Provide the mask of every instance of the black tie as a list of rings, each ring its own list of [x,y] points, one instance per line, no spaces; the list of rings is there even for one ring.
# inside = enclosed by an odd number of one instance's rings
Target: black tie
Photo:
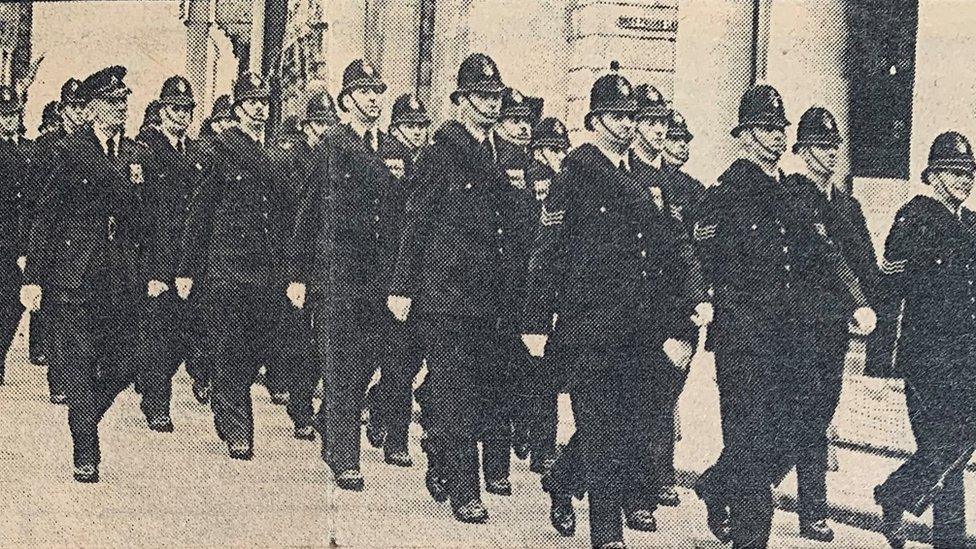
[[[620,171],[627,173],[625,172],[629,171],[627,169],[626,162],[623,160],[621,160],[619,166]]]
[[[177,152],[181,155],[185,155],[185,144],[183,140],[179,140],[177,143]]]
[[[368,130],[364,135],[364,144],[368,150],[373,151],[373,146],[372,133]]]
[[[114,138],[108,139],[106,144],[107,156],[112,159],[116,158],[116,144]]]

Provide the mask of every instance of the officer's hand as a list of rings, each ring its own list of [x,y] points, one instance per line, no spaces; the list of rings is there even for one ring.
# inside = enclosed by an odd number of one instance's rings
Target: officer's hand
[[[21,273],[25,273],[27,259],[26,256],[19,256],[16,262],[19,269],[20,269]]]
[[[306,287],[305,283],[293,282],[289,284],[286,290],[286,295],[293,306],[298,309],[302,309],[304,307],[306,299]]]
[[[165,283],[161,281],[157,280],[150,280],[147,285],[147,295],[152,298],[158,297],[163,293],[169,289],[169,286]]]
[[[40,306],[42,294],[42,290],[40,286],[35,284],[31,284],[27,285],[22,285],[20,292],[20,301],[26,310],[31,311],[37,311]]]
[[[523,343],[531,356],[539,358],[544,357],[545,347],[548,340],[548,336],[544,334],[522,334],[521,337]]]
[[[405,323],[408,317],[412,302],[412,299],[408,297],[393,295],[389,295],[387,301],[387,307],[398,321]]]
[[[685,341],[680,341],[673,338],[668,338],[663,344],[662,349],[674,366],[683,372],[688,369],[694,353],[694,349],[692,345]]]
[[[193,283],[192,278],[184,277],[177,277],[175,280],[176,289],[179,297],[184,300],[187,300],[189,296],[192,289]]]
[[[877,322],[877,318],[873,309],[869,307],[859,307],[854,313],[849,328],[850,332],[855,335],[862,336],[867,336],[871,334],[876,327]]]
[[[708,302],[701,302],[695,308],[695,312],[691,317],[692,322],[697,326],[700,327],[709,325],[713,319],[714,312],[712,304]]]

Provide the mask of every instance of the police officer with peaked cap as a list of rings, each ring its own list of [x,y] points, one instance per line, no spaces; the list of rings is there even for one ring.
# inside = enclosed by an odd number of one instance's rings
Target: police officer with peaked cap
[[[745,91],[739,106],[739,122],[730,133],[739,140],[740,156],[719,178],[719,185],[708,189],[694,233],[714,294],[715,311],[708,344],[714,352],[720,396],[724,448],[717,462],[702,474],[694,489],[706,506],[709,529],[722,541],[732,540],[734,547],[765,547],[768,543],[772,517],[771,483],[775,481],[782,463],[789,460],[794,449],[797,365],[802,325],[796,311],[796,303],[807,298],[803,270],[819,262],[829,267],[832,278],[847,288],[854,332],[864,335],[872,331],[876,320],[856,277],[820,227],[793,204],[778,166],[786,147],[785,128],[788,124],[780,94],[769,85],[757,85]]]
[[[272,230],[278,213],[279,199],[275,188],[271,164],[265,144],[265,125],[268,118],[269,88],[264,78],[251,72],[240,76],[234,85],[233,111],[237,122],[216,136],[210,145],[213,165],[211,179],[194,195],[183,241],[182,259],[175,282],[178,296],[189,296],[195,286],[199,286],[206,327],[206,358],[212,385],[211,404],[218,436],[227,444],[230,458],[246,460],[253,458],[254,426],[250,388],[261,364],[266,363],[276,320],[270,312],[277,297],[274,262],[277,247]]]
[[[307,294],[315,328],[325,392],[318,423],[324,429],[322,455],[341,489],[362,491],[365,483],[361,470],[361,417],[368,383],[376,368],[389,327],[395,321],[384,307],[386,278],[390,257],[388,240],[397,220],[386,214],[386,191],[391,173],[378,154],[388,136],[376,127],[382,111],[382,96],[387,88],[375,67],[359,58],[347,66],[343,74],[343,86],[337,98],[340,109],[349,114],[349,122],[338,126],[328,133],[315,151],[315,168],[301,205],[292,243],[289,285],[286,294],[294,306],[304,308]]]
[[[969,139],[951,130],[939,135],[932,143],[922,179],[933,191],[931,195],[916,196],[898,211],[885,244],[881,286],[885,302],[904,303],[900,337],[898,341],[896,371],[904,379],[908,413],[917,446],[916,452],[873,491],[876,503],[882,508],[885,533],[892,548],[905,547],[905,538],[900,528],[905,510],[917,516],[933,505],[932,545],[938,548],[965,547],[966,533],[964,471],[976,444],[976,284],[976,213],[962,205],[972,192],[976,164]]]
[[[169,433],[173,428],[170,412],[173,377],[181,362],[192,357],[187,345],[189,324],[194,318],[186,296],[179,296],[175,289],[175,278],[188,274],[179,271],[184,228],[189,217],[192,198],[202,186],[209,184],[210,158],[187,133],[196,106],[190,82],[182,76],[172,76],[164,81],[158,98],[156,112],[159,119],[156,129],[143,132],[141,141],[145,148],[140,155],[139,164],[144,182],[142,199],[144,228],[140,272],[145,289],[144,308],[139,329],[139,384],[142,397],[141,406],[150,430]]]
[[[632,351],[638,340],[638,288],[642,271],[641,243],[636,230],[642,219],[628,152],[633,136],[638,103],[630,82],[614,72],[597,79],[590,92],[590,106],[583,125],[594,134],[594,141],[574,149],[566,158],[542,210],[528,278],[523,341],[533,356],[565,365],[570,377],[568,385],[573,402],[577,428],[565,449],[542,480],[551,498],[550,520],[561,536],[575,534],[575,515],[572,504],[573,494],[589,493],[590,536],[593,547],[624,547],[621,515],[634,442],[632,425],[636,395],[634,388],[638,365]],[[554,330],[552,321],[554,313],[559,315]]]
[[[502,92],[506,89],[495,61],[482,53],[469,54],[458,69],[457,86],[450,96],[456,108],[456,118],[445,123],[434,133],[434,142],[419,158],[414,176],[416,188],[405,209],[399,251],[387,306],[401,322],[414,315],[425,340],[428,370],[422,407],[428,422],[427,439],[428,462],[427,487],[435,501],[450,499],[453,512],[458,521],[480,523],[489,519],[480,495],[478,443],[490,417],[498,417],[503,402],[491,392],[504,373],[493,344],[504,302],[510,297],[503,294],[506,235],[513,193],[517,192],[496,165],[490,134],[499,114]],[[451,265],[466,265],[462,273]]]
[[[393,322],[387,325],[390,331],[385,339],[380,361],[381,377],[370,389],[368,401],[370,411],[367,437],[373,445],[384,447],[384,462],[403,467],[412,466],[413,462],[408,450],[408,429],[412,418],[413,382],[420,369],[424,354],[423,347],[415,318],[409,318],[406,323]],[[388,206],[383,215],[393,220],[403,219],[407,202],[414,188],[413,179],[415,164],[423,148],[427,145],[430,120],[423,102],[413,94],[403,94],[395,100],[392,107],[388,138],[384,139],[378,152],[390,173],[384,203]],[[389,223],[386,228],[392,232],[381,239],[388,247],[381,253],[389,259],[387,276],[391,276],[399,245],[396,223]]]
[[[134,333],[130,326],[141,291],[137,269],[141,225],[139,199],[143,179],[134,164],[140,146],[123,135],[130,91],[124,81],[127,69],[115,65],[88,76],[77,91],[86,101],[92,125],[80,128],[56,145],[46,166],[45,186],[36,208],[35,229],[28,252],[25,284],[20,292],[23,304],[35,311],[43,295],[51,322],[56,358],[64,368],[69,423],[73,444],[74,479],[80,482],[98,482],[100,457],[98,424],[118,394],[133,381],[132,356]]]

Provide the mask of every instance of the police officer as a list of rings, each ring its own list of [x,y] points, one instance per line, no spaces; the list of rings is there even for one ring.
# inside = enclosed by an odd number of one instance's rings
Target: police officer
[[[233,107],[230,95],[225,94],[218,97],[214,102],[210,117],[204,120],[201,126],[200,135],[201,139],[210,138],[233,126],[234,124],[234,116]]]
[[[163,105],[159,100],[153,99],[148,104],[144,112],[143,120],[139,132],[136,137],[137,141],[145,145],[147,140],[151,141],[153,138],[151,134],[155,134],[160,132],[162,123],[161,112]]]
[[[293,307],[283,292],[279,294],[280,310],[278,348],[272,360],[267,379],[274,400],[275,393],[287,395],[287,411],[293,423],[295,438],[314,441],[313,417],[314,413],[312,400],[315,387],[321,376],[310,315],[307,310]],[[276,173],[280,181],[278,187],[281,191],[279,223],[275,229],[280,235],[282,248],[278,252],[282,269],[281,280],[284,285],[290,275],[286,268],[290,253],[288,249],[302,199],[306,195],[315,160],[314,152],[325,134],[339,123],[333,100],[324,89],[312,94],[306,106],[306,112],[298,133],[281,137],[272,152]]]
[[[847,266],[843,259],[829,255],[831,249],[819,229],[793,207],[778,164],[786,146],[784,129],[787,125],[782,99],[775,89],[765,84],[747,89],[740,102],[739,121],[731,133],[740,143],[740,157],[719,177],[719,185],[709,188],[694,232],[714,291],[715,317],[709,337],[710,348],[714,350],[722,420],[724,449],[717,462],[702,475],[694,488],[707,507],[709,529],[722,541],[732,540],[734,547],[766,547],[773,514],[771,485],[780,465],[793,452],[793,419],[796,391],[796,350],[800,342],[796,303],[805,297],[798,269],[804,261],[820,261],[832,266],[832,272],[839,273]],[[852,282],[850,290],[859,308],[851,307],[856,332],[867,334],[873,329],[875,317],[852,274],[836,276]]]
[[[383,324],[393,321],[383,306],[382,280],[389,258],[383,256],[388,230],[385,225],[394,221],[383,216],[384,194],[391,173],[378,155],[382,141],[389,138],[376,127],[382,111],[382,97],[388,88],[373,66],[362,60],[355,60],[344,69],[342,90],[337,97],[338,106],[349,116],[349,123],[341,125],[327,135],[317,148],[313,175],[302,203],[291,249],[293,266],[287,296],[296,307],[304,308],[307,291],[310,299],[324,382],[325,397],[319,411],[319,425],[324,428],[322,456],[333,472],[336,483],[342,490],[363,491],[364,481],[360,468],[361,415],[368,383],[378,364]]]
[[[424,354],[414,317],[406,323],[392,321],[385,324],[387,331],[383,336],[383,351],[380,364],[381,376],[370,390],[369,398],[370,410],[367,437],[373,445],[383,447],[385,463],[408,468],[413,463],[407,447],[408,431],[412,414],[413,382],[420,369]],[[412,94],[403,94],[394,101],[391,111],[391,121],[388,131],[389,138],[384,140],[378,152],[390,172],[389,182],[385,189],[385,209],[384,216],[394,221],[386,225],[390,232],[382,240],[385,245],[382,255],[388,259],[386,277],[388,287],[399,246],[399,237],[395,220],[403,219],[407,201],[414,187],[412,178],[415,164],[422,150],[427,145],[430,121],[424,104]]]
[[[507,217],[512,193],[525,193],[513,188],[496,164],[490,134],[498,116],[505,87],[494,60],[482,53],[470,54],[459,67],[456,90],[449,97],[457,107],[456,118],[445,123],[434,133],[434,142],[418,160],[415,176],[417,186],[406,209],[388,307],[402,321],[415,314],[426,345],[428,375],[424,416],[429,417],[427,487],[436,501],[449,497],[455,518],[462,522],[483,523],[489,518],[480,496],[478,441],[487,425],[486,418],[498,417],[504,404],[492,391],[501,384],[507,373],[498,362],[494,344],[497,323],[502,311]]]
[[[29,232],[29,219],[26,195],[28,191],[33,142],[21,137],[19,133],[23,111],[21,101],[15,90],[7,86],[0,86],[0,173],[4,174],[4,182],[0,191],[0,208],[3,212],[3,236],[0,245],[0,295],[4,296],[0,304],[0,348],[5,353],[13,341],[23,310],[17,298],[21,277]],[[4,383],[5,366],[0,363],[0,386]]]
[[[268,345],[273,333],[274,317],[269,311],[274,303],[274,262],[276,247],[271,231],[278,206],[271,165],[265,145],[265,125],[268,118],[269,90],[265,79],[248,72],[234,83],[234,112],[238,122],[216,136],[212,143],[213,175],[194,197],[183,241],[183,257],[175,283],[179,297],[189,296],[195,282],[202,282],[202,294],[207,336],[207,357],[212,386],[211,402],[218,436],[225,441],[231,458],[249,460],[253,455],[253,416],[250,389],[260,366],[268,357]]]
[[[548,117],[540,120],[533,130],[530,148],[532,158],[526,176],[527,185],[541,205],[548,194],[552,180],[561,170],[562,163],[568,153],[570,146],[567,129],[562,121],[556,118]]]
[[[189,80],[180,76],[172,76],[163,83],[155,110],[159,117],[158,129],[143,128],[141,142],[145,148],[137,165],[143,185],[142,203],[144,228],[141,258],[141,275],[146,288],[143,313],[140,323],[140,345],[137,357],[140,363],[139,384],[142,397],[141,406],[150,430],[169,433],[173,428],[170,412],[172,393],[172,379],[179,366],[188,355],[186,344],[186,325],[191,319],[191,311],[185,298],[176,294],[175,279],[190,274],[179,271],[183,231],[189,216],[191,198],[208,177],[209,160],[195,141],[186,135],[196,105]]]
[[[138,281],[137,260],[140,227],[138,197],[141,181],[133,166],[139,145],[123,136],[130,90],[124,82],[126,68],[115,66],[95,72],[80,85],[77,93],[86,99],[92,124],[76,130],[53,150],[46,185],[36,211],[36,237],[31,241],[21,299],[27,308],[35,311],[41,299],[40,281],[45,285],[43,296],[51,318],[56,358],[64,366],[69,425],[73,443],[74,479],[80,482],[97,482],[100,458],[98,424],[118,394],[130,384],[134,376],[131,360],[134,335],[130,322],[137,314],[134,307],[143,291]]]
[[[42,117],[41,122],[38,128],[39,138],[46,134],[58,131],[62,126],[60,111],[60,103],[57,101],[52,101],[46,104],[42,112]]]
[[[688,128],[686,119],[680,112],[672,109],[662,153],[663,167],[665,174],[663,189],[665,194],[669,199],[671,209],[683,222],[690,232],[694,225],[697,208],[704,196],[705,186],[699,181],[685,172],[682,168],[690,157],[690,143],[694,137]]]
[[[594,140],[570,152],[542,210],[528,281],[525,332],[522,338],[532,355],[567,364],[577,429],[566,447],[542,481],[551,498],[550,520],[559,533],[567,536],[575,533],[575,516],[572,505],[572,495],[588,491],[590,507],[590,531],[592,547],[624,547],[621,517],[626,477],[630,466],[629,450],[633,445],[631,424],[636,396],[634,385],[637,365],[633,350],[636,344],[638,293],[642,267],[641,240],[636,237],[641,215],[628,152],[633,139],[637,101],[631,84],[624,77],[612,73],[599,78],[592,87],[584,127],[594,133]],[[554,312],[559,315],[554,331],[552,321]]]
[[[932,545],[937,548],[966,547],[964,471],[976,443],[976,323],[976,214],[961,204],[971,195],[976,166],[970,141],[958,132],[945,132],[934,139],[922,179],[933,190],[929,196],[916,196],[898,211],[885,245],[881,285],[886,301],[904,302],[901,333],[897,354],[897,372],[904,377],[906,400],[918,451],[874,490],[875,500],[883,511],[885,533],[892,547],[903,547],[906,541],[900,529],[904,511],[918,516],[931,504],[933,508]]]
[[[30,238],[34,238],[32,213],[43,191],[46,176],[49,172],[48,163],[53,160],[52,152],[58,143],[79,128],[87,124],[87,101],[77,93],[82,82],[72,77],[62,85],[59,104],[60,127],[56,130],[39,136],[35,143],[29,187],[26,191],[27,205],[31,213],[24,224],[32,228]],[[47,375],[51,403],[66,404],[63,379],[63,366],[54,360],[50,334],[48,328],[48,316],[45,308],[40,308],[30,314],[29,345],[31,361],[36,364],[47,364]]]
[[[850,339],[846,322],[850,315],[850,292],[819,262],[801,269],[799,282],[805,286],[802,297],[811,298],[797,307],[807,313],[800,317],[803,354],[794,353],[795,359],[806,358],[803,367],[797,368],[796,388],[799,396],[795,443],[798,451],[795,456],[798,488],[798,511],[801,536],[820,541],[832,541],[833,533],[826,521],[826,480],[828,445],[827,431],[839,401],[842,384],[844,362]],[[811,221],[821,227],[851,267],[866,292],[872,292],[877,278],[876,259],[859,201],[836,190],[832,181],[842,140],[836,121],[831,113],[822,107],[812,107],[803,114],[799,122],[793,151],[804,161],[805,170],[787,177],[784,182],[795,203]]]

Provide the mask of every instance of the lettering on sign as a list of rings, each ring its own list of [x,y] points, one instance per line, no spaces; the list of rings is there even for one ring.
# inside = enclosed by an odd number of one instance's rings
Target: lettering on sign
[[[676,20],[662,19],[650,17],[628,16],[619,16],[617,20],[617,26],[623,29],[647,32],[676,32],[678,24]]]

